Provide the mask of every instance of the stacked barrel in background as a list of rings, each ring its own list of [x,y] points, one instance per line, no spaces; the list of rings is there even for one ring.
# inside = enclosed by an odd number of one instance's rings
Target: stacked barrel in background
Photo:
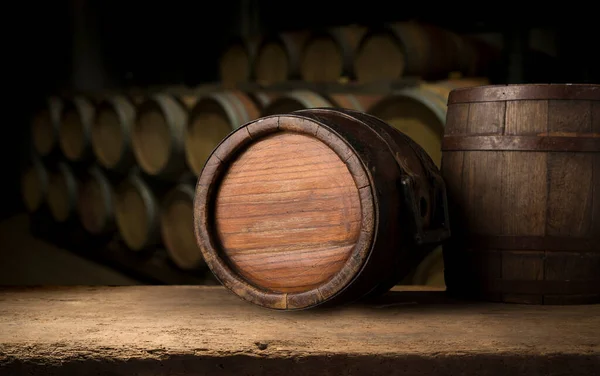
[[[23,175],[23,198],[28,210],[33,213],[46,210],[65,233],[75,224],[85,229],[88,237],[117,240],[123,244],[123,251],[138,255],[159,254],[165,249],[172,267],[201,274],[206,270],[193,235],[192,205],[195,182],[212,151],[228,134],[242,125],[260,117],[319,107],[340,107],[373,114],[408,135],[422,147],[439,167],[448,93],[455,88],[487,84],[486,67],[495,57],[495,49],[480,41],[429,25],[406,22],[370,29],[360,26],[336,27],[324,30],[286,32],[248,38],[237,38],[220,58],[221,83],[193,88],[171,88],[63,95],[50,98],[34,117],[32,123],[32,156]],[[443,267],[440,249],[431,253],[402,283],[443,285]]]

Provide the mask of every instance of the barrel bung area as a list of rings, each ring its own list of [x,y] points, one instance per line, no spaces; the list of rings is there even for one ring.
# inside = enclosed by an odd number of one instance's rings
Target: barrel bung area
[[[589,42],[600,38],[596,24],[566,14],[566,3],[555,18],[545,14],[522,19],[471,14],[462,9],[435,17],[431,4],[420,11],[399,2],[367,2],[358,7],[346,3],[306,1],[300,4],[256,0],[205,3],[117,4],[85,0],[66,4],[44,3],[13,18],[29,20],[32,36],[24,47],[8,55],[18,68],[6,73],[21,80],[20,90],[6,90],[18,105],[9,105],[1,139],[3,182],[8,189],[0,206],[0,375],[434,375],[591,376],[600,371],[600,62]]]

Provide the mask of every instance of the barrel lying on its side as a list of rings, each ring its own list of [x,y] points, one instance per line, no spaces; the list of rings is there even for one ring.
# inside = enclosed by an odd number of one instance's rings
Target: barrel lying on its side
[[[291,310],[308,308],[323,304],[338,304],[386,291],[397,282],[439,241],[448,236],[444,184],[435,165],[422,150],[407,137],[374,117],[356,111],[321,108],[262,118],[241,127],[227,137],[215,150],[207,162],[198,180],[195,199],[195,228],[197,240],[209,267],[223,284],[244,299],[266,307]]]
[[[32,143],[36,153],[42,157],[46,156],[54,150],[57,143],[58,135],[58,130],[60,126],[61,117],[62,113],[63,101],[56,97],[50,97],[34,116],[31,125],[31,131]]]
[[[509,85],[459,89],[450,93],[446,130],[443,143],[443,171],[452,205],[453,237],[444,247],[447,290],[455,294],[497,301],[539,304],[600,303],[600,85]]]
[[[73,162],[80,162],[85,160],[92,155],[91,144],[91,131],[95,115],[95,109],[91,100],[82,96],[77,96],[72,99],[65,102],[63,109],[59,130],[59,142],[61,151],[67,159]]]
[[[88,172],[86,179],[82,182],[79,194],[77,207],[80,220],[84,228],[91,234],[98,235],[111,232],[115,228],[114,215],[114,195],[112,186],[108,179],[98,167],[92,167]]]
[[[57,166],[57,170],[52,172],[49,177],[49,181],[47,201],[52,216],[56,222],[65,222],[71,218],[75,214],[77,205],[78,195],[79,183],[69,166],[66,163],[62,162]]]
[[[285,114],[294,111],[322,107],[334,107],[365,112],[369,110],[371,106],[382,97],[378,95],[360,94],[330,94],[326,96],[318,93],[307,90],[294,90],[280,95],[264,108],[262,115],[264,116],[280,114]]]

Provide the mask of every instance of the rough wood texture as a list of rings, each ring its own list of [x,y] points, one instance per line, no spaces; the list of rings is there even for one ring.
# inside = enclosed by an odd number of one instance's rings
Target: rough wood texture
[[[433,83],[422,83],[418,86],[406,88],[384,97],[369,107],[368,112],[386,122],[410,137],[425,150],[437,165],[441,165],[441,145],[446,117],[448,94],[454,89],[489,84],[488,80],[484,78],[469,78],[465,79],[456,79],[441,81]]]
[[[242,125],[259,117],[260,112],[254,101],[244,93],[237,91],[227,91],[210,94],[202,97],[196,102],[190,114],[185,139],[185,149],[188,165],[192,172],[199,175],[207,159],[214,148],[232,131]]]
[[[309,109],[282,116],[270,116],[247,124],[232,133],[216,148],[199,177],[195,201],[195,229],[198,242],[207,264],[224,285],[251,302],[275,309],[303,309],[326,303],[331,304],[352,300],[387,290],[402,277],[429,248],[445,236],[445,196],[443,183],[435,166],[422,150],[407,137],[373,117],[349,110]],[[427,238],[433,232],[438,238]]]
[[[600,302],[600,173],[600,85],[508,85],[455,90],[450,94],[446,131],[444,139],[443,171],[453,206],[452,210],[453,236],[449,244],[444,246],[447,285],[450,292],[499,301],[540,304],[575,304],[585,302]]]
[[[271,84],[300,78],[300,60],[304,45],[309,35],[308,31],[293,31],[265,37],[258,47],[256,60],[254,65],[256,81],[262,84]]]
[[[193,226],[193,208],[194,186],[190,184],[180,184],[169,191],[162,201],[161,216],[161,230],[163,241],[169,256],[176,266],[184,270],[193,270],[206,268],[201,252],[196,243]]]
[[[91,130],[95,114],[95,109],[91,101],[87,98],[81,96],[77,96],[71,100],[65,101],[61,116],[61,120],[58,132],[60,148],[64,156],[71,161],[83,161],[92,155],[91,146]]]
[[[595,374],[600,367],[600,306],[549,307],[494,304],[462,304],[444,297],[443,292],[403,291],[397,288],[371,304],[328,310],[301,312],[280,312],[267,310],[247,304],[220,287],[147,286],[139,287],[22,288],[0,290],[0,375],[86,375],[91,374],[130,375],[357,375],[473,375],[483,373],[490,376],[503,375],[587,376]]]
[[[289,113],[294,111],[313,108],[330,107],[342,108],[365,112],[382,97],[379,95],[353,94],[332,94],[325,96],[318,93],[306,90],[295,90],[281,94],[267,105],[262,112],[263,116]]]
[[[125,172],[132,168],[135,163],[134,155],[131,146],[131,133],[134,125],[136,113],[134,102],[125,96],[115,95],[104,100],[96,107],[96,117],[92,127],[91,136],[92,149],[97,160],[100,165],[107,169]]]
[[[366,28],[361,26],[349,26],[345,27],[338,27],[325,30],[319,30],[312,33],[304,48],[300,69],[303,80],[309,82],[330,82],[347,81],[355,78],[354,63],[356,50],[363,35],[366,31]]]
[[[60,124],[62,113],[63,101],[56,97],[51,97],[46,100],[44,104],[33,117],[31,125],[31,134],[33,147],[40,156],[48,156],[55,148],[58,137],[58,131]]]
[[[97,167],[92,167],[88,172],[88,174],[79,191],[77,208],[80,220],[83,226],[89,233],[97,235],[111,232],[115,229],[114,212],[114,194],[113,189],[109,181],[102,171]]]

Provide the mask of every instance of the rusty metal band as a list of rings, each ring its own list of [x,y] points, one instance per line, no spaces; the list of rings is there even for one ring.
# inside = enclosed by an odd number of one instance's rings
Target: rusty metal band
[[[581,252],[594,251],[600,252],[600,239],[550,236],[473,236],[466,239],[467,247],[470,248],[485,250],[525,250],[548,251],[577,251]]]
[[[534,136],[444,136],[442,143],[442,151],[526,151],[549,152],[600,152],[600,137],[586,137]]]
[[[579,280],[563,281],[541,280],[511,280],[493,279],[479,282],[483,290],[491,293],[518,294],[561,295],[566,294],[570,295],[577,294],[600,294],[600,279],[577,281]]]
[[[448,100],[448,105],[462,103],[488,102],[501,101],[528,100],[585,100],[600,101],[600,85],[586,84],[548,84],[544,85],[530,84],[528,85],[499,85],[483,86],[453,90],[450,94]]]

